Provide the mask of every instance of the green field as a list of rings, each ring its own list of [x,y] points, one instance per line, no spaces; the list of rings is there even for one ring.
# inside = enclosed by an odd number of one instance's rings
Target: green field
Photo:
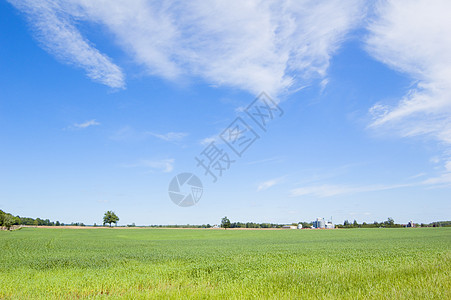
[[[349,299],[451,299],[451,228],[316,230],[232,230],[185,229],[45,229],[26,228],[13,232],[0,232],[0,298],[104,298],[218,298],[315,299],[319,298],[330,299],[342,298]]]

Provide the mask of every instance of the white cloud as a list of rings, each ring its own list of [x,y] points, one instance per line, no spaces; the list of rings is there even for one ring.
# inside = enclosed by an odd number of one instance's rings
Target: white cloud
[[[407,178],[409,180],[418,178],[423,177],[428,174],[425,173],[423,172],[416,174]]]
[[[316,185],[293,189],[290,192],[290,196],[293,197],[304,196],[309,195],[322,198],[325,197],[329,197],[341,195],[352,194],[366,192],[373,192],[394,189],[413,186],[410,184],[398,184],[396,185],[380,185],[358,186],[334,185]]]
[[[451,161],[447,161],[445,165],[445,167],[447,172],[451,172]]]
[[[361,193],[382,191],[410,187],[440,188],[451,187],[451,161],[446,163],[446,170],[442,172],[438,176],[429,178],[421,181],[411,182],[402,184],[380,185],[367,185],[357,186],[334,184],[312,185],[302,187],[293,189],[288,193],[292,197],[307,196],[307,195],[320,198]],[[409,181],[415,179],[426,176],[424,172],[407,178]]]
[[[434,139],[447,146],[451,146],[451,19],[449,15],[451,8],[451,2],[446,0],[436,1],[386,1],[378,3],[375,17],[368,27],[370,33],[366,41],[366,47],[369,53],[377,59],[398,71],[403,72],[412,78],[416,84],[395,106],[376,104],[369,111],[375,117],[371,127],[380,130],[385,129],[399,132],[401,136],[422,136]]]
[[[277,178],[269,180],[260,183],[259,185],[258,183],[257,191],[261,191],[269,189],[269,188],[274,186],[282,181],[282,178]]]
[[[207,137],[201,140],[200,143],[203,146],[207,146],[213,142],[217,145],[223,143],[223,140],[219,137],[219,133],[218,135],[214,135],[209,137]]]
[[[193,76],[202,78],[210,85],[236,87],[256,94],[265,91],[275,97],[278,93],[299,88],[312,78],[325,76],[331,55],[337,50],[347,33],[355,27],[364,15],[363,0],[300,1],[258,1],[225,0],[207,1],[200,0],[186,1],[170,1],[86,0],[54,1],[9,0],[20,10],[27,13],[43,45],[62,60],[83,67],[91,78],[113,87],[124,87],[122,71],[89,43],[75,27],[74,23],[89,22],[108,31],[114,38],[117,45],[150,74],[173,80],[179,80]]]
[[[160,160],[140,160],[139,162],[131,164],[123,164],[122,167],[131,168],[147,168],[160,170],[166,173],[172,172],[174,167],[175,160],[173,159],[164,159]]]
[[[439,163],[440,162],[440,158],[437,156],[432,157],[430,158],[430,162],[434,163],[435,164]]]
[[[87,76],[93,80],[114,88],[122,88],[125,86],[123,73],[119,67],[113,63],[109,57],[101,53],[86,39],[81,34],[74,25],[75,22],[71,16],[71,12],[66,11],[62,2],[58,1],[44,0],[40,1],[26,0],[7,0],[18,9],[25,13],[30,21],[33,30],[37,39],[46,50],[58,58],[62,62],[74,65],[85,70]]]
[[[174,142],[182,140],[184,137],[188,136],[188,133],[180,132],[169,132],[164,134],[160,134],[148,131],[142,131],[136,130],[132,127],[127,125],[122,127],[113,133],[110,137],[110,139],[118,141],[142,141],[147,139],[152,136],[168,142]]]
[[[319,85],[320,87],[320,92],[323,93],[329,82],[329,80],[330,79],[326,78],[322,80]]]
[[[158,161],[146,160],[142,161],[143,166],[151,168],[160,169],[164,172],[171,172],[173,169],[175,160],[173,159],[166,159]]]
[[[82,123],[76,123],[73,125],[76,129],[77,128],[83,129],[91,126],[96,126],[100,125],[100,123],[93,119],[93,120],[86,121]]]
[[[447,186],[451,186],[451,172],[445,172],[439,176],[430,178],[424,181],[423,180],[423,184],[430,185],[438,185],[438,187]]]
[[[181,132],[169,132],[165,134],[159,134],[151,132],[147,132],[147,134],[163,140],[166,141],[178,141],[182,139],[188,135],[187,133]]]
[[[110,136],[110,139],[116,141],[139,141],[145,139],[144,134],[136,132],[131,126],[126,125],[120,128],[116,131]]]
[[[427,185],[429,185],[434,188],[449,187],[451,186],[451,160],[449,160],[444,162],[444,168],[441,173],[437,176],[429,178],[423,181],[422,184]]]
[[[260,160],[248,162],[247,164],[250,165],[257,164],[268,163],[272,163],[276,162],[279,163],[283,161],[284,159],[285,158],[281,157],[276,156],[278,157],[273,157]]]
[[[308,186],[300,188],[292,189],[290,192],[290,196],[295,197],[299,196],[312,195],[318,197],[328,197],[351,192],[352,189],[348,187],[344,186],[332,185],[320,185],[316,186]]]

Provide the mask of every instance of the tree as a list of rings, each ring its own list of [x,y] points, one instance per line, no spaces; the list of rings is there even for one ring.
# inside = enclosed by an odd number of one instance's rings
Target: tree
[[[358,227],[358,222],[355,220],[354,219],[353,225],[354,227]]]
[[[348,220],[345,220],[343,225],[346,226],[350,225]]]
[[[107,224],[107,222],[110,226],[111,228],[111,224],[114,223],[117,225],[118,220],[119,222],[119,217],[112,211],[108,211],[106,212],[105,212],[103,220],[103,225]]]
[[[310,228],[313,224],[312,223],[304,222],[301,222],[297,223],[302,225],[302,228]]]
[[[387,225],[388,227],[392,227],[396,224],[395,223],[393,219],[389,217],[387,220],[387,221],[384,222],[386,226]]]
[[[3,226],[7,228],[9,231],[10,229],[13,224],[14,219],[13,218],[10,214],[4,214],[3,219]]]
[[[222,218],[221,225],[221,227],[226,229],[229,228],[230,228],[231,224],[230,220],[225,216],[226,217]]]

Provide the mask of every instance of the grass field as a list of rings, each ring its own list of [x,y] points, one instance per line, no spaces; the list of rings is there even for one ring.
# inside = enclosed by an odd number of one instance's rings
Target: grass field
[[[14,232],[0,232],[0,298],[104,298],[216,298],[325,299],[343,298],[348,299],[451,299],[451,228],[397,229],[305,230],[232,230],[120,229],[45,229],[25,228]]]

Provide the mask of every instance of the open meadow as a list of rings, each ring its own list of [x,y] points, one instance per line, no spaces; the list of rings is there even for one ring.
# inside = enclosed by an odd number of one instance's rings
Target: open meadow
[[[451,228],[315,230],[267,230],[151,229],[100,229],[25,228],[12,232],[0,231],[0,298],[12,299],[27,298],[49,299],[66,298],[189,298],[214,298],[231,299],[235,298],[298,299],[451,299]]]

